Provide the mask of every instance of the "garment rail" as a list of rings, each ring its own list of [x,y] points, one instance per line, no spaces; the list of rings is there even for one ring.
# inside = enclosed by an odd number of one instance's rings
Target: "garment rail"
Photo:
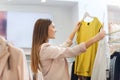
[[[114,31],[106,34],[106,35],[110,35],[115,33],[120,32],[120,28],[119,30]]]

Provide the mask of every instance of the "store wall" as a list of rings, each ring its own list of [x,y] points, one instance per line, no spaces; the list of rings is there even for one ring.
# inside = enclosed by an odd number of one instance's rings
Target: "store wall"
[[[116,6],[111,6],[113,5],[109,6],[111,5],[107,6],[108,16],[108,22],[111,23],[120,24],[120,17],[118,17],[120,14],[120,7]]]
[[[104,27],[106,31],[107,32],[108,32],[107,19],[107,11],[105,2],[101,0],[94,0],[90,1],[86,0],[82,1],[84,0],[77,0],[79,1],[78,4],[77,4],[73,7],[57,6],[47,6],[31,5],[26,5],[28,6],[22,5],[0,5],[0,10],[3,11],[13,11],[30,12],[47,13],[53,16],[53,21],[55,24],[55,26],[57,30],[56,35],[56,39],[51,41],[50,42],[54,43],[59,44],[66,40],[69,35],[70,31],[71,32],[77,21],[80,21],[83,17],[83,16],[86,11],[90,13],[90,15],[98,17],[102,24],[104,21]]]
[[[68,37],[73,28],[78,20],[78,7],[77,5],[74,7],[57,6],[38,6],[32,5],[34,6],[26,5],[28,6],[22,5],[0,5],[0,11],[20,12],[28,12],[32,13],[30,12],[41,13],[46,13],[51,15],[52,17],[52,19],[55,25],[56,31],[57,29],[56,35],[56,39],[54,40],[52,40],[49,42],[59,44],[66,40]],[[31,61],[30,58],[31,48],[24,48],[26,47],[22,48],[25,52],[28,64],[29,67]],[[71,72],[71,67],[69,67],[69,72]],[[71,60],[67,60],[70,62],[71,62]],[[31,71],[30,67],[29,70]]]
[[[72,19],[73,25],[77,25],[75,24],[79,21],[79,17],[78,10],[79,10],[78,7],[78,2],[72,9]]]
[[[34,6],[29,5],[25,6],[26,5],[0,5],[0,10],[3,11],[10,11],[25,12],[33,12],[42,13],[46,13],[52,15],[53,21],[55,23],[56,31],[57,29],[56,35],[56,39],[51,41],[50,42],[58,44],[61,43],[66,40],[69,34],[72,30],[73,28],[72,13],[71,7],[59,6],[42,6],[36,5],[38,6],[32,5]]]

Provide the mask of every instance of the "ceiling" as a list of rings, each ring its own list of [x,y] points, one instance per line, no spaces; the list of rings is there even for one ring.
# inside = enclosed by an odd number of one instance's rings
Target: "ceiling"
[[[71,6],[70,7],[75,5],[79,2],[76,0],[45,0],[47,1],[43,3],[43,2],[40,1],[42,0],[0,0],[0,5],[38,5],[36,6],[41,5],[39,6],[43,5],[47,6],[45,5],[54,6],[54,5],[57,6],[55,5],[60,6],[69,6],[67,7]]]

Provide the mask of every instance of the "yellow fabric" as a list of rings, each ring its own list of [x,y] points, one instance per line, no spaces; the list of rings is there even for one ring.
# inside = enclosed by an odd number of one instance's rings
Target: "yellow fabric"
[[[98,43],[96,43],[94,44],[88,48],[86,52],[77,56],[75,60],[75,62],[74,73],[80,76],[86,76],[90,77],[91,75],[94,62],[94,61],[96,54]],[[76,38],[77,44],[78,44],[82,42],[84,42],[94,36],[98,33],[102,25],[101,24],[99,20],[95,17],[93,20],[94,21],[89,22],[89,26],[88,23],[88,22],[83,21],[81,22],[82,24],[80,28],[77,33],[77,40]]]

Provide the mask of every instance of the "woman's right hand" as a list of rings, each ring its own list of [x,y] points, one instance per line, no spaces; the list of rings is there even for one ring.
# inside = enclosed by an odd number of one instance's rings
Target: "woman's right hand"
[[[103,30],[101,30],[97,35],[85,42],[86,46],[86,48],[87,48],[93,44],[94,43],[104,38],[105,36],[105,31]]]

